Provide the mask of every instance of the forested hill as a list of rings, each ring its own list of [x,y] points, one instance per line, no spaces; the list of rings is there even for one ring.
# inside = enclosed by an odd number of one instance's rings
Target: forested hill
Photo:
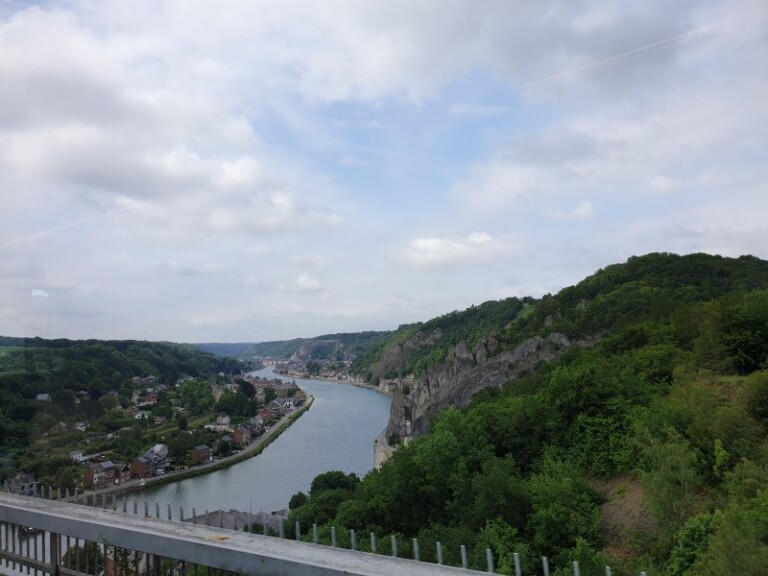
[[[244,359],[267,358],[288,359],[297,355],[307,360],[349,360],[356,358],[370,348],[378,345],[389,336],[392,332],[370,331],[357,333],[342,333],[328,334],[310,338],[297,338],[289,340],[231,344],[213,343],[195,344],[199,349],[223,356],[230,356]]]
[[[389,378],[411,374],[418,376],[429,366],[441,361],[452,348],[461,342],[473,346],[490,334],[502,332],[516,320],[531,312],[537,301],[531,297],[521,298],[509,298],[498,301],[489,301],[462,311],[455,311],[424,322],[400,326],[394,333],[367,348],[352,364],[352,371],[365,375],[367,380],[375,380],[382,377]]]
[[[131,341],[101,341],[95,340],[75,341],[63,339],[20,338],[0,337],[0,445],[0,457],[9,449],[28,446],[32,422],[40,407],[40,402],[35,401],[37,394],[51,394],[52,404],[67,410],[75,410],[75,393],[84,391],[90,400],[77,403],[77,409],[87,414],[90,409],[101,410],[97,399],[113,390],[129,398],[132,392],[131,377],[154,377],[157,383],[173,384],[180,376],[207,377],[222,372],[230,374],[239,372],[244,364],[232,358],[219,358],[188,345],[157,342]]]
[[[734,259],[703,255],[651,254],[603,269],[576,285],[543,299],[500,331],[496,346],[502,351],[558,333],[563,342],[588,342],[571,346],[501,387],[481,391],[467,408],[442,411],[432,422],[430,433],[400,448],[379,472],[372,472],[361,482],[322,482],[291,515],[305,525],[335,526],[342,535],[346,529],[401,535],[401,547],[418,536],[424,560],[434,555],[435,541],[443,542],[447,562],[455,562],[460,543],[468,546],[475,566],[481,568],[486,547],[493,549],[500,570],[513,574],[513,550],[521,554],[525,573],[534,573],[540,556],[548,555],[553,565],[564,569],[578,559],[583,573],[602,573],[602,563],[612,564],[615,574],[649,573],[676,576],[736,574],[761,575],[768,564],[768,318],[768,262],[751,257]],[[439,362],[426,373],[439,370]]]

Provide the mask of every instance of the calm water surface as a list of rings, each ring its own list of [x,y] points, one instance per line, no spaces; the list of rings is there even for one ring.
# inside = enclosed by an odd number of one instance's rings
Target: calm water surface
[[[153,488],[149,488],[129,496],[129,501],[149,502],[154,510],[154,502],[160,502],[163,511],[169,502],[176,511],[181,505],[189,516],[194,506],[199,514],[206,510],[228,509],[272,511],[286,508],[290,497],[298,491],[308,492],[311,481],[317,474],[330,470],[341,470],[346,473],[353,472],[362,476],[373,468],[373,440],[385,428],[389,413],[390,397],[371,390],[342,384],[312,380],[297,380],[298,386],[316,398],[312,407],[257,456],[222,470]],[[273,377],[272,368],[267,368],[253,373],[261,377]]]

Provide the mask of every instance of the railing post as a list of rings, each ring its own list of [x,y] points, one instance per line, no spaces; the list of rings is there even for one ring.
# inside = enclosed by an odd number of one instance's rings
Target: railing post
[[[417,538],[413,538],[412,542],[413,546],[413,552],[414,560],[419,562],[420,558],[419,543]]]
[[[296,541],[300,541],[301,537],[300,530],[300,522],[296,520],[295,525],[295,537]]]
[[[313,537],[313,543],[317,545],[319,541],[318,526],[315,522],[312,527]]]
[[[441,542],[438,541],[436,544],[437,556],[437,562],[438,566],[443,564],[443,551]]]
[[[396,538],[394,534],[392,534],[390,539],[391,543],[391,554],[393,557],[397,557],[398,553],[397,552],[397,543]]]
[[[335,527],[331,526],[331,546],[333,547],[337,547],[336,531]]]
[[[543,575],[546,576],[550,576],[549,566],[548,561],[548,559],[545,555],[542,559]]]
[[[167,512],[168,520],[172,520],[172,512],[171,505],[169,502],[167,505]]]
[[[605,568],[605,576],[612,576],[612,570],[610,566],[606,565]]]
[[[580,576],[580,572],[579,565],[578,561],[573,561],[573,568],[574,576]]]
[[[492,550],[489,548],[486,549],[487,571],[487,572],[492,573],[494,572],[494,563]]]
[[[350,546],[352,550],[356,550],[356,537],[355,530],[351,528],[350,533]]]
[[[466,546],[462,544],[460,548],[461,560],[462,566],[465,570],[468,567],[467,556]]]
[[[522,576],[522,574],[520,558],[519,554],[517,552],[513,553],[513,557],[515,569],[515,575],[518,576]]]
[[[49,539],[50,561],[54,568],[54,574],[58,573],[58,568],[60,560],[59,535],[51,532],[49,535]]]
[[[374,532],[371,532],[370,535],[371,552],[375,554],[377,553],[376,546],[376,536]]]

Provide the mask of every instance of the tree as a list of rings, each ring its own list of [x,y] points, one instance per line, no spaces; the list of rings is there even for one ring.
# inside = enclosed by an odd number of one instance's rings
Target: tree
[[[308,495],[301,491],[294,494],[291,498],[289,502],[289,509],[293,510],[302,506],[308,501]]]
[[[62,562],[65,567],[82,572],[95,575],[100,574],[104,569],[104,556],[98,544],[94,542],[85,542],[84,546],[76,546],[69,549],[62,558]]]
[[[345,474],[342,471],[336,470],[323,473],[315,477],[311,483],[310,492],[310,496],[314,496],[324,491],[339,489],[353,491],[360,481],[358,477],[353,473]]]
[[[58,488],[63,492],[69,491],[74,492],[76,485],[76,474],[71,466],[61,467],[57,472],[55,481]]]
[[[663,442],[648,437],[644,452],[645,467],[646,471],[643,475],[643,481],[648,497],[649,508],[654,517],[661,536],[670,544],[675,534],[693,513],[696,491],[703,481],[698,471],[698,455],[689,442],[673,430],[668,430],[669,441]]]

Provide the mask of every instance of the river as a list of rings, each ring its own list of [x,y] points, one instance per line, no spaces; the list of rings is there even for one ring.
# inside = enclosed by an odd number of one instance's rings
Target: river
[[[386,425],[389,413],[390,397],[378,392],[345,384],[307,379],[297,379],[298,386],[315,398],[312,407],[286,430],[259,455],[229,467],[203,475],[155,487],[148,487],[141,492],[129,495],[127,500],[147,501],[153,509],[157,501],[163,510],[170,503],[176,510],[180,505],[190,514],[193,507],[200,513],[205,510],[273,511],[287,508],[290,497],[298,491],[308,492],[312,480],[317,474],[330,470],[341,470],[346,473],[353,472],[362,476],[373,468],[373,441]],[[270,367],[253,373],[257,376],[271,378],[276,376]]]

